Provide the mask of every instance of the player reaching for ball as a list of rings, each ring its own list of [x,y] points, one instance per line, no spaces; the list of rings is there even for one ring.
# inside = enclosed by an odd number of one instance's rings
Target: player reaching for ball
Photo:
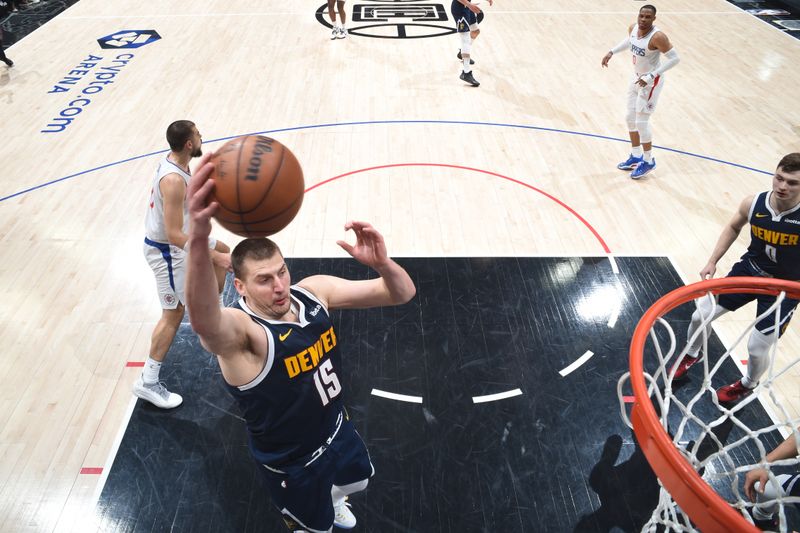
[[[188,214],[186,202],[186,191],[190,178],[189,161],[202,155],[202,138],[194,123],[182,119],[169,125],[166,136],[171,150],[160,162],[152,185],[145,224],[144,254],[155,276],[162,314],[152,333],[150,351],[141,376],[134,385],[133,391],[136,396],[160,408],[174,408],[182,403],[182,397],[178,394],[170,392],[159,380],[160,369],[184,316],[184,290],[185,252],[188,241]],[[226,271],[230,266],[229,247],[223,243],[212,239],[209,243],[215,267],[216,287],[219,293],[223,291]]]
[[[235,287],[241,298],[235,307],[221,308],[216,304],[216,285],[208,244],[212,217],[220,206],[210,200],[215,183],[210,177],[214,165],[205,157],[189,185],[190,247],[187,270],[186,295],[191,323],[205,348],[217,356],[226,388],[236,400],[245,418],[251,454],[288,528],[293,531],[330,532],[333,527],[354,528],[356,521],[345,500],[347,495],[365,489],[374,471],[365,444],[355,430],[343,405],[339,344],[330,313],[334,310],[406,304],[417,291],[408,273],[388,256],[383,236],[367,222],[348,222],[344,228],[355,233],[356,245],[336,241],[354,259],[378,272],[378,278],[356,281],[325,275],[313,275],[293,284],[280,249],[268,238],[247,238],[237,245],[232,254]]]

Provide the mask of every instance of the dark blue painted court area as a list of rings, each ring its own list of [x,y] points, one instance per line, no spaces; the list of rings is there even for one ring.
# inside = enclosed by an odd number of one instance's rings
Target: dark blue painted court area
[[[345,402],[369,448],[377,472],[366,491],[350,498],[362,532],[502,532],[639,531],[657,502],[658,484],[620,415],[616,391],[617,379],[627,370],[629,340],[641,314],[658,298],[683,283],[666,258],[617,258],[620,274],[614,275],[608,258],[418,258],[397,260],[410,272],[419,290],[415,300],[401,307],[333,313],[343,357]],[[216,359],[202,349],[187,324],[183,326],[161,374],[168,386],[185,397],[184,405],[167,413],[138,401],[97,507],[106,531],[141,532],[282,532],[285,528],[260,483],[246,447],[244,425],[230,396],[224,391]],[[319,272],[357,279],[375,275],[351,259],[302,259],[288,261],[294,281]],[[625,296],[616,326],[607,326],[612,307],[586,306],[612,285]],[[370,395],[372,389],[424,397],[422,404],[404,403]],[[475,405],[471,397],[508,391],[520,387],[522,396]],[[754,404],[739,417],[752,428],[766,425],[766,414]],[[596,355],[563,379],[559,372],[589,349]],[[740,377],[730,360],[717,378],[722,385]],[[669,316],[681,343],[689,316]],[[769,434],[764,445],[772,447],[783,438]],[[711,353],[722,354],[722,345],[714,338]],[[698,377],[690,376],[685,390],[697,385]]]

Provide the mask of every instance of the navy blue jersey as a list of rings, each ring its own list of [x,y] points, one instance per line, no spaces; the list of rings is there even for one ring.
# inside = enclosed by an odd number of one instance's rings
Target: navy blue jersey
[[[236,387],[225,383],[227,389],[233,395],[243,412],[250,439],[250,448],[256,460],[263,464],[274,466],[288,464],[317,450],[335,430],[341,407],[341,384],[336,373],[341,364],[337,338],[327,309],[310,292],[293,285],[290,290],[293,307],[298,317],[298,322],[287,322],[265,319],[255,315],[242,298],[235,306],[249,314],[253,320],[264,328],[268,339],[268,351],[263,369],[252,382]]]
[[[772,192],[762,192],[756,196],[750,209],[749,220],[751,231],[751,242],[746,253],[741,257],[750,261],[752,265],[763,273],[776,278],[800,281],[800,204],[787,211],[776,213],[769,204],[769,197]]]

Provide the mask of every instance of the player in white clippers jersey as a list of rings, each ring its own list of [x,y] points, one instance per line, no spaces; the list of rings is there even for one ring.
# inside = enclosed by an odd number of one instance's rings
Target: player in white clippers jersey
[[[649,122],[650,116],[654,111],[659,97],[664,85],[663,73],[676,65],[680,60],[677,53],[665,33],[655,27],[656,9],[654,5],[644,5],[639,11],[637,22],[629,27],[628,36],[604,56],[600,65],[607,67],[612,55],[629,48],[632,53],[634,68],[634,75],[628,90],[627,111],[626,119],[632,147],[630,157],[616,167],[621,170],[632,170],[631,179],[638,179],[655,169],[656,163],[652,155],[652,134]],[[661,62],[661,53],[664,53],[665,61]]]
[[[194,123],[184,120],[174,122],[168,127],[166,135],[171,150],[160,162],[152,184],[145,222],[144,254],[155,276],[162,311],[162,315],[152,333],[150,351],[141,376],[134,385],[133,391],[136,396],[161,408],[174,408],[182,403],[182,397],[167,390],[159,380],[160,367],[173,341],[184,315],[184,280],[186,247],[188,243],[188,213],[186,201],[186,192],[190,177],[189,161],[193,158],[202,155],[202,138]],[[230,248],[223,243],[211,239],[210,245],[220,293],[224,287],[225,273],[230,267]]]

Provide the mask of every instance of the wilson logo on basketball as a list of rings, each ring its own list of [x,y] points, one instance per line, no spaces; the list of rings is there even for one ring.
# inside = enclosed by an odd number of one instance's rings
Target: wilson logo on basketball
[[[272,152],[272,139],[270,138],[259,136],[258,139],[254,145],[251,158],[250,158],[245,179],[247,180],[256,181],[259,177],[259,173],[262,161],[261,155]]]

